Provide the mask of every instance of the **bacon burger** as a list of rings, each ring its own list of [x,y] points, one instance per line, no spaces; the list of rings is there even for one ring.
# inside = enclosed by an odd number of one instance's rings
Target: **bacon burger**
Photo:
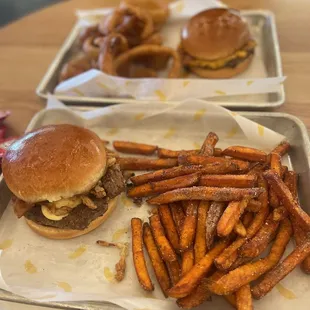
[[[182,57],[182,61],[185,68],[203,78],[230,78],[245,71],[250,64],[253,58],[256,42],[252,39],[247,22],[242,18],[237,10],[221,8],[216,8],[203,11],[192,17],[182,30],[181,35],[180,53]]]
[[[122,173],[113,154],[107,151],[103,143],[97,135],[88,129],[67,124],[62,125],[53,125],[45,126],[28,133],[8,147],[3,159],[3,174],[6,182],[13,195],[12,201],[14,210],[18,218],[24,216],[31,229],[42,236],[53,239],[68,239],[85,234],[93,230],[103,223],[115,208],[118,195],[124,191],[125,185]]]

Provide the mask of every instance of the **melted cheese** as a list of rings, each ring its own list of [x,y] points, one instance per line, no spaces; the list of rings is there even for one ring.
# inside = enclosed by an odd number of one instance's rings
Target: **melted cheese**
[[[239,58],[245,58],[247,57],[249,52],[253,50],[256,45],[256,41],[249,41],[246,45],[242,47],[242,48],[231,55],[225,58],[218,59],[210,61],[199,59],[193,59],[189,60],[186,64],[190,66],[197,67],[208,67],[212,69],[217,69],[225,66],[225,64],[232,60]]]
[[[57,209],[59,210],[63,208],[68,208],[72,209],[78,206],[82,201],[80,197],[75,196],[70,198],[58,200],[58,201],[45,204],[43,205],[42,203],[41,208],[42,214],[47,218],[51,220],[58,221],[62,219],[67,216],[70,213],[66,211],[64,214],[58,215],[53,212],[53,210]]]

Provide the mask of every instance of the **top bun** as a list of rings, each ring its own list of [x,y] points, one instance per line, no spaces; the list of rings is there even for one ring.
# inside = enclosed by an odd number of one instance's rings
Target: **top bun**
[[[63,198],[67,198],[87,192],[96,185],[100,178],[104,175],[106,168],[106,154],[104,145],[98,136],[94,133],[87,129],[67,124],[62,125],[53,125],[45,126],[28,133],[18,140],[9,146],[4,156],[2,166],[4,178],[10,190],[20,199],[29,203],[34,203],[46,200],[52,202]]]
[[[203,11],[192,17],[182,30],[181,37],[183,49],[190,55],[196,58],[206,60],[213,60],[227,57],[239,49],[249,41],[251,37],[247,23],[242,18],[237,10],[221,8],[216,8]]]

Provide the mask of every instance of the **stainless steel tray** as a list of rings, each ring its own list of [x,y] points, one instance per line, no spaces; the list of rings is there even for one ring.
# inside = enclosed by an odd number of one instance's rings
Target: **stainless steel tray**
[[[292,146],[292,147],[289,153],[289,158],[293,168],[299,175],[299,196],[301,204],[306,211],[310,214],[310,193],[308,189],[310,182],[310,143],[307,131],[305,125],[297,118],[288,114],[278,113],[256,112],[238,112],[242,115],[287,137]],[[96,302],[55,302],[51,303],[35,302],[7,292],[3,290],[0,290],[0,300],[3,300],[12,302],[42,306],[60,309],[80,309],[84,310],[107,309],[122,309],[118,306],[104,302],[100,303]],[[1,217],[10,199],[10,193],[1,175],[0,177],[0,217]],[[90,110],[94,108],[85,107],[76,107],[75,109],[83,111]],[[185,121],[187,117],[184,115]]]
[[[278,39],[275,21],[275,18],[272,12],[264,10],[245,10],[241,13],[247,20],[251,30],[260,41],[262,46],[262,56],[265,69],[269,77],[275,77],[282,76],[282,69]],[[59,73],[63,64],[69,60],[72,55],[77,53],[78,47],[77,39],[80,28],[79,24],[76,24],[65,41],[36,90],[37,95],[42,98],[46,99],[49,93],[53,93],[56,86],[57,86]],[[278,93],[251,95],[223,96],[210,99],[222,106],[233,109],[244,109],[242,110],[274,108],[283,104],[285,100],[285,94],[283,85]],[[114,98],[94,97],[75,97],[71,96],[57,95],[56,97],[63,102],[69,105],[106,105],[120,103],[135,103],[135,99]],[[185,22],[183,16],[180,23]]]

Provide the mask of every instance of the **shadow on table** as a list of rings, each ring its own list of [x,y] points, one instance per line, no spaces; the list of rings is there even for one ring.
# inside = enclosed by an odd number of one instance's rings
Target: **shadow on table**
[[[61,1],[62,0],[0,0],[0,27],[5,25],[11,22],[44,7],[54,4]]]

